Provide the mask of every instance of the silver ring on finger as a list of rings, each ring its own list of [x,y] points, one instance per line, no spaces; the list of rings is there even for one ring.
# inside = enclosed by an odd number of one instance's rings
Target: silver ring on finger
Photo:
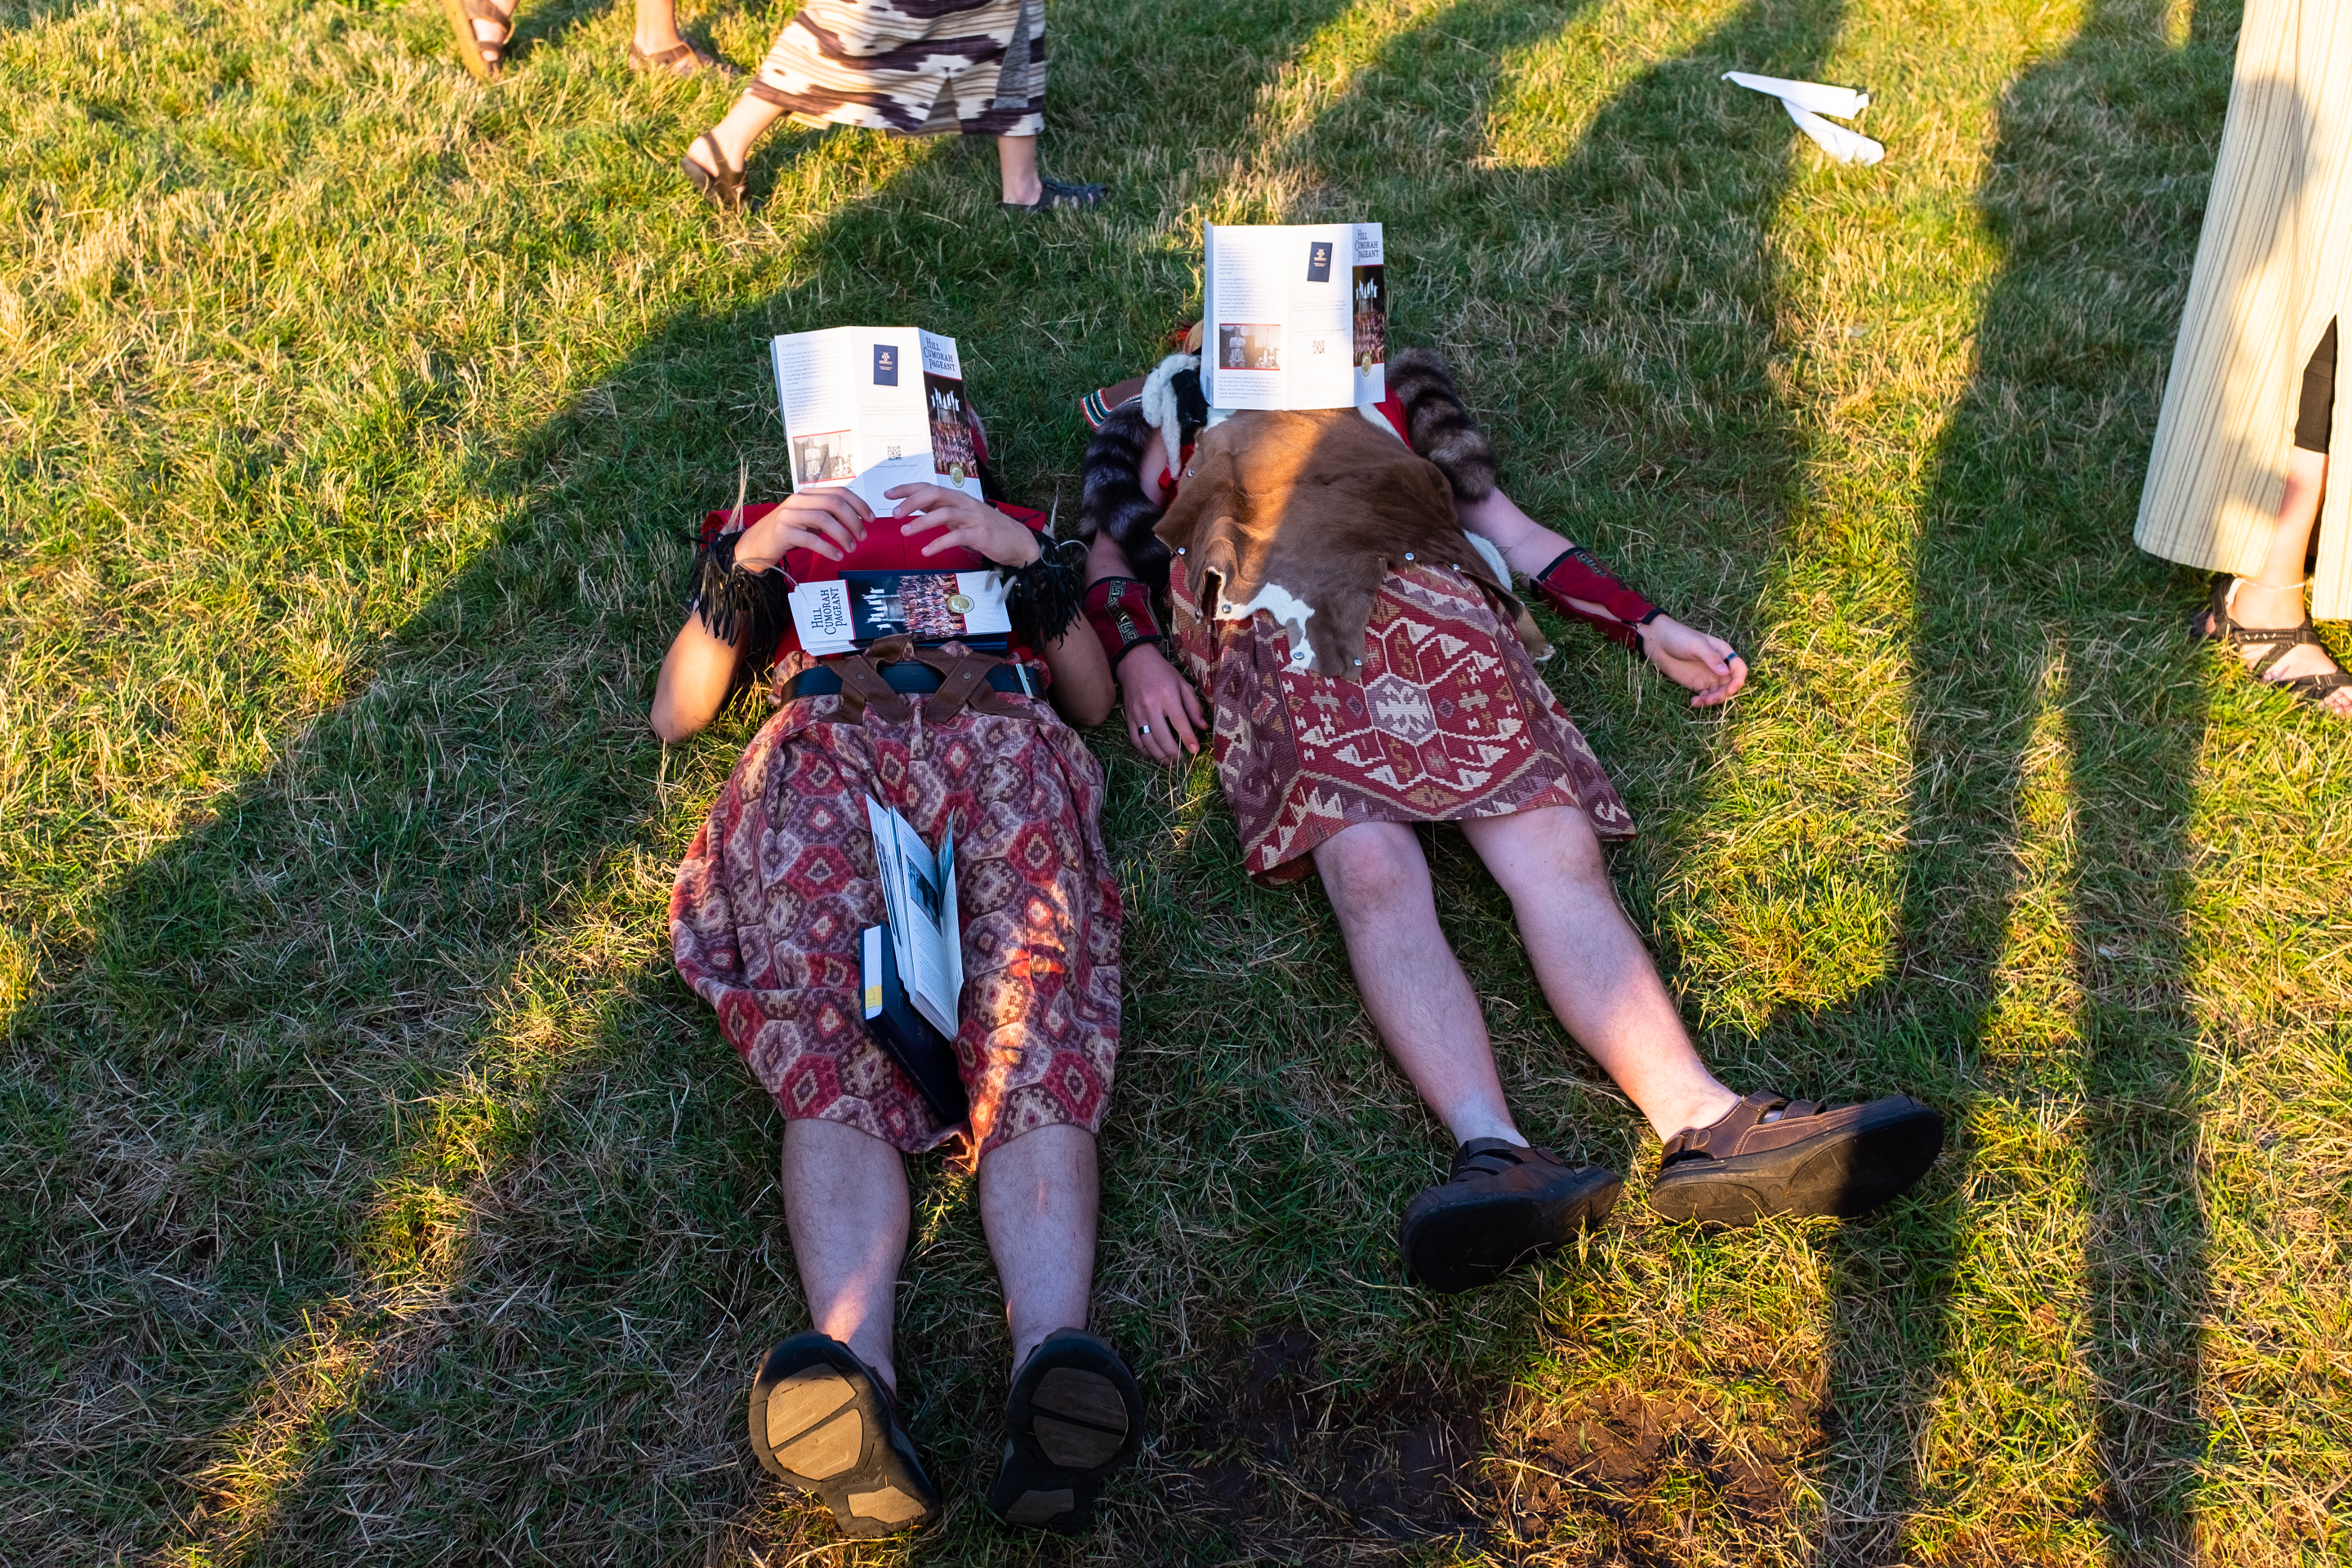
[[[1150,732],[1150,726],[1147,724],[1139,726],[1139,734],[1148,736]]]

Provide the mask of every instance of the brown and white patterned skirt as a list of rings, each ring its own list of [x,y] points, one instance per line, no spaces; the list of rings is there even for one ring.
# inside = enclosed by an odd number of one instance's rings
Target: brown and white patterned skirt
[[[945,724],[890,723],[869,709],[861,722],[834,722],[841,700],[828,695],[788,702],[748,746],[677,871],[670,915],[676,964],[684,979],[717,1010],[722,1031],[787,1117],[840,1121],[912,1153],[963,1134],[967,1160],[1037,1126],[1064,1123],[1098,1131],[1108,1106],[1119,1028],[1119,896],[1098,826],[1103,775],[1090,752],[1040,700],[1034,720],[962,711]],[[861,931],[886,919],[865,804],[867,795],[899,810],[932,846],[953,817],[966,977],[956,1052],[971,1106],[969,1128],[942,1127],[865,1027],[859,983]]]
[[[1633,838],[1633,822],[1590,748],[1537,671],[1516,634],[1475,583],[1450,571],[1418,565],[1385,576],[1369,618],[1360,682],[1293,668],[1288,637],[1263,609],[1246,622],[1207,620],[1191,596],[1181,559],[1171,567],[1175,640],[1188,671],[1213,706],[1212,752],[1238,825],[1247,873],[1266,885],[1296,880],[1311,873],[1310,854],[1323,841],[1358,822],[1454,822],[1563,805],[1580,809],[1604,841]]]
[[[967,135],[1035,136],[1042,130],[1045,67],[1043,0],[809,0],[783,28],[748,90],[803,123],[856,125],[914,135],[960,131]]]

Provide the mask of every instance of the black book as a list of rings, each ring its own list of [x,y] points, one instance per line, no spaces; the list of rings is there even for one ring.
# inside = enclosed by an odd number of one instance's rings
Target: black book
[[[936,1118],[946,1126],[967,1121],[970,1106],[951,1040],[919,1012],[900,980],[889,928],[877,924],[863,931],[861,975],[865,1019],[877,1042],[908,1079]]]

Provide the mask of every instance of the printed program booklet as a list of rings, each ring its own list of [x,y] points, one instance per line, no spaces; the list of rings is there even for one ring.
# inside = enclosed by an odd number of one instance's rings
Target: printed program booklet
[[[1381,225],[1363,224],[1207,226],[1202,386],[1211,406],[1223,409],[1311,409],[1368,405],[1385,397],[1386,298]]]
[[[943,1123],[961,1121],[969,1112],[952,1043],[960,1026],[960,997],[963,979],[951,822],[935,858],[903,815],[869,798],[866,804],[888,923],[864,929],[862,935],[861,976],[864,1017],[875,1037]]]
[[[792,467],[793,489],[843,486],[855,491],[878,514],[896,506],[883,493],[898,485],[929,482],[982,497],[957,344],[953,339],[913,328],[844,327],[774,337],[772,354]]]
[[[794,585],[787,598],[803,649],[815,658],[851,652],[886,637],[905,634],[924,644],[961,640],[976,651],[1003,653],[1009,645],[1008,581],[998,571],[847,571],[835,579]]]

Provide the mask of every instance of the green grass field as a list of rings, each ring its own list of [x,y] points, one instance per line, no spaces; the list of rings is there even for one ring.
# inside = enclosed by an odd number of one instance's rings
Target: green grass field
[[[509,81],[472,85],[422,0],[0,0],[0,1564],[1215,1563],[2323,1564],[2352,1562],[2352,733],[2251,687],[2183,635],[2200,584],[2128,540],[2226,100],[2236,16],[2227,0],[1055,0],[1047,170],[1117,184],[1099,216],[1008,223],[985,148],[784,132],[757,156],[748,221],[702,210],[673,165],[729,91],[625,73],[626,8],[527,0]],[[985,1519],[1005,1338],[968,1184],[923,1163],[900,1326],[915,1428],[952,1500],[925,1536],[854,1552],[752,1465],[741,1410],[756,1352],[804,1322],[774,1184],[779,1119],[667,963],[668,875],[761,707],[667,752],[642,721],[702,509],[784,488],[765,337],[843,321],[917,322],[958,335],[1017,499],[1074,513],[1081,392],[1141,368],[1196,303],[1202,223],[1383,219],[1403,341],[1447,350],[1520,498],[1756,661],[1750,690],[1710,718],[1580,629],[1548,668],[1644,827],[1613,864],[1707,1052],[1734,1084],[1839,1095],[1906,1087],[1948,1110],[1953,1146],[1918,1194],[1868,1221],[1706,1235],[1657,1223],[1642,1201],[1657,1145],[1543,1009],[1500,899],[1454,837],[1433,837],[1444,899],[1528,1131],[1634,1173],[1620,1220],[1578,1253],[1453,1301],[1397,1284],[1393,1222],[1446,1151],[1368,1030],[1320,894],[1251,889],[1207,768],[1171,778],[1100,734],[1129,905],[1126,1043],[1106,1151],[1098,1325],[1132,1354],[1156,1406],[1152,1440],[1083,1542],[1006,1533]],[[1727,68],[1869,85],[1882,166],[1832,165]],[[693,10],[688,30],[751,63],[790,8]]]

